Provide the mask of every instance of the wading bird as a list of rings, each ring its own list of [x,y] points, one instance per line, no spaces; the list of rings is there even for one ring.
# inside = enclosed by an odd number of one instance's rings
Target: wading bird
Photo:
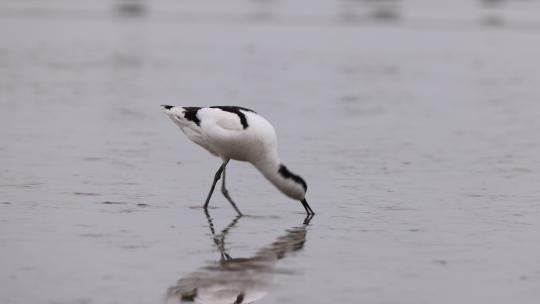
[[[291,198],[300,201],[308,214],[315,214],[307,203],[305,196],[307,189],[307,185],[303,178],[289,171],[287,167],[280,162],[277,150],[277,142],[275,130],[269,122],[252,110],[246,108],[233,106],[193,107],[185,107],[166,105],[162,105],[166,113],[171,119],[186,135],[190,140],[199,145],[214,155],[221,158],[223,162],[217,171],[203,208],[207,209],[216,184],[223,174],[221,192],[240,216],[242,214],[230,196],[225,185],[225,168],[230,160],[246,161],[252,164],[275,186],[286,195]]]

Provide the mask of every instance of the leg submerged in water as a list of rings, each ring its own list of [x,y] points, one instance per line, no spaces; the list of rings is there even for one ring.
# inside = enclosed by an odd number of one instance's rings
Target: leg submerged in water
[[[215,174],[213,182],[209,192],[206,199],[205,203],[203,207],[205,210],[207,209],[216,184],[221,177],[221,175],[227,163],[228,162],[224,162],[220,167]]]

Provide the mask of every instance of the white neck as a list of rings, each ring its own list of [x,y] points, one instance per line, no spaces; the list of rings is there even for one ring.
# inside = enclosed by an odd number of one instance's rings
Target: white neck
[[[279,159],[276,153],[272,153],[260,159],[260,160],[253,164],[268,180],[282,192],[286,195],[294,199],[300,200],[304,198],[305,193],[302,187],[291,179],[290,178],[286,178],[279,173],[280,167],[282,164]]]
[[[269,181],[277,187],[281,189],[278,185],[281,181],[281,177],[278,172],[280,164],[281,164],[276,152],[271,154],[267,154],[267,156],[260,158],[257,162],[253,164]]]

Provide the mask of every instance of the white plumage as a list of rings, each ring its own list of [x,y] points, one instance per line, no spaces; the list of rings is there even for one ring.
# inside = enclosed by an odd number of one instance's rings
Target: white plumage
[[[204,207],[206,209],[216,184],[223,173],[222,193],[241,216],[241,213],[229,195],[225,185],[225,168],[230,159],[249,162],[255,166],[268,180],[286,195],[294,199],[301,201],[308,214],[315,214],[305,200],[307,188],[305,181],[299,176],[291,172],[280,162],[277,150],[277,142],[275,130],[267,120],[250,109],[233,106],[193,107],[186,107],[163,105],[166,113],[176,125],[178,125],[190,140],[204,148],[212,154],[221,158],[223,162],[216,174]]]

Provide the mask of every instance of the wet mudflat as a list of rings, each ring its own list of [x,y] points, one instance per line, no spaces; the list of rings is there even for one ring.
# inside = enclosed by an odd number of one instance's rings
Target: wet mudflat
[[[538,55],[540,51],[539,32],[474,27],[425,29],[395,26],[278,25],[270,23],[215,23],[113,18],[5,18],[0,21],[0,293],[0,303],[157,303],[190,299],[198,287],[198,300],[215,303],[258,300],[262,303],[534,303],[540,298],[540,140]],[[233,162],[228,166],[228,187],[242,211],[249,215],[239,219],[219,192],[214,195],[209,219],[200,208],[220,161],[188,141],[162,112],[159,104],[200,105],[234,104],[252,108],[275,124],[283,162],[309,182],[308,200],[318,214],[306,223],[301,205],[282,196],[249,165]]]

